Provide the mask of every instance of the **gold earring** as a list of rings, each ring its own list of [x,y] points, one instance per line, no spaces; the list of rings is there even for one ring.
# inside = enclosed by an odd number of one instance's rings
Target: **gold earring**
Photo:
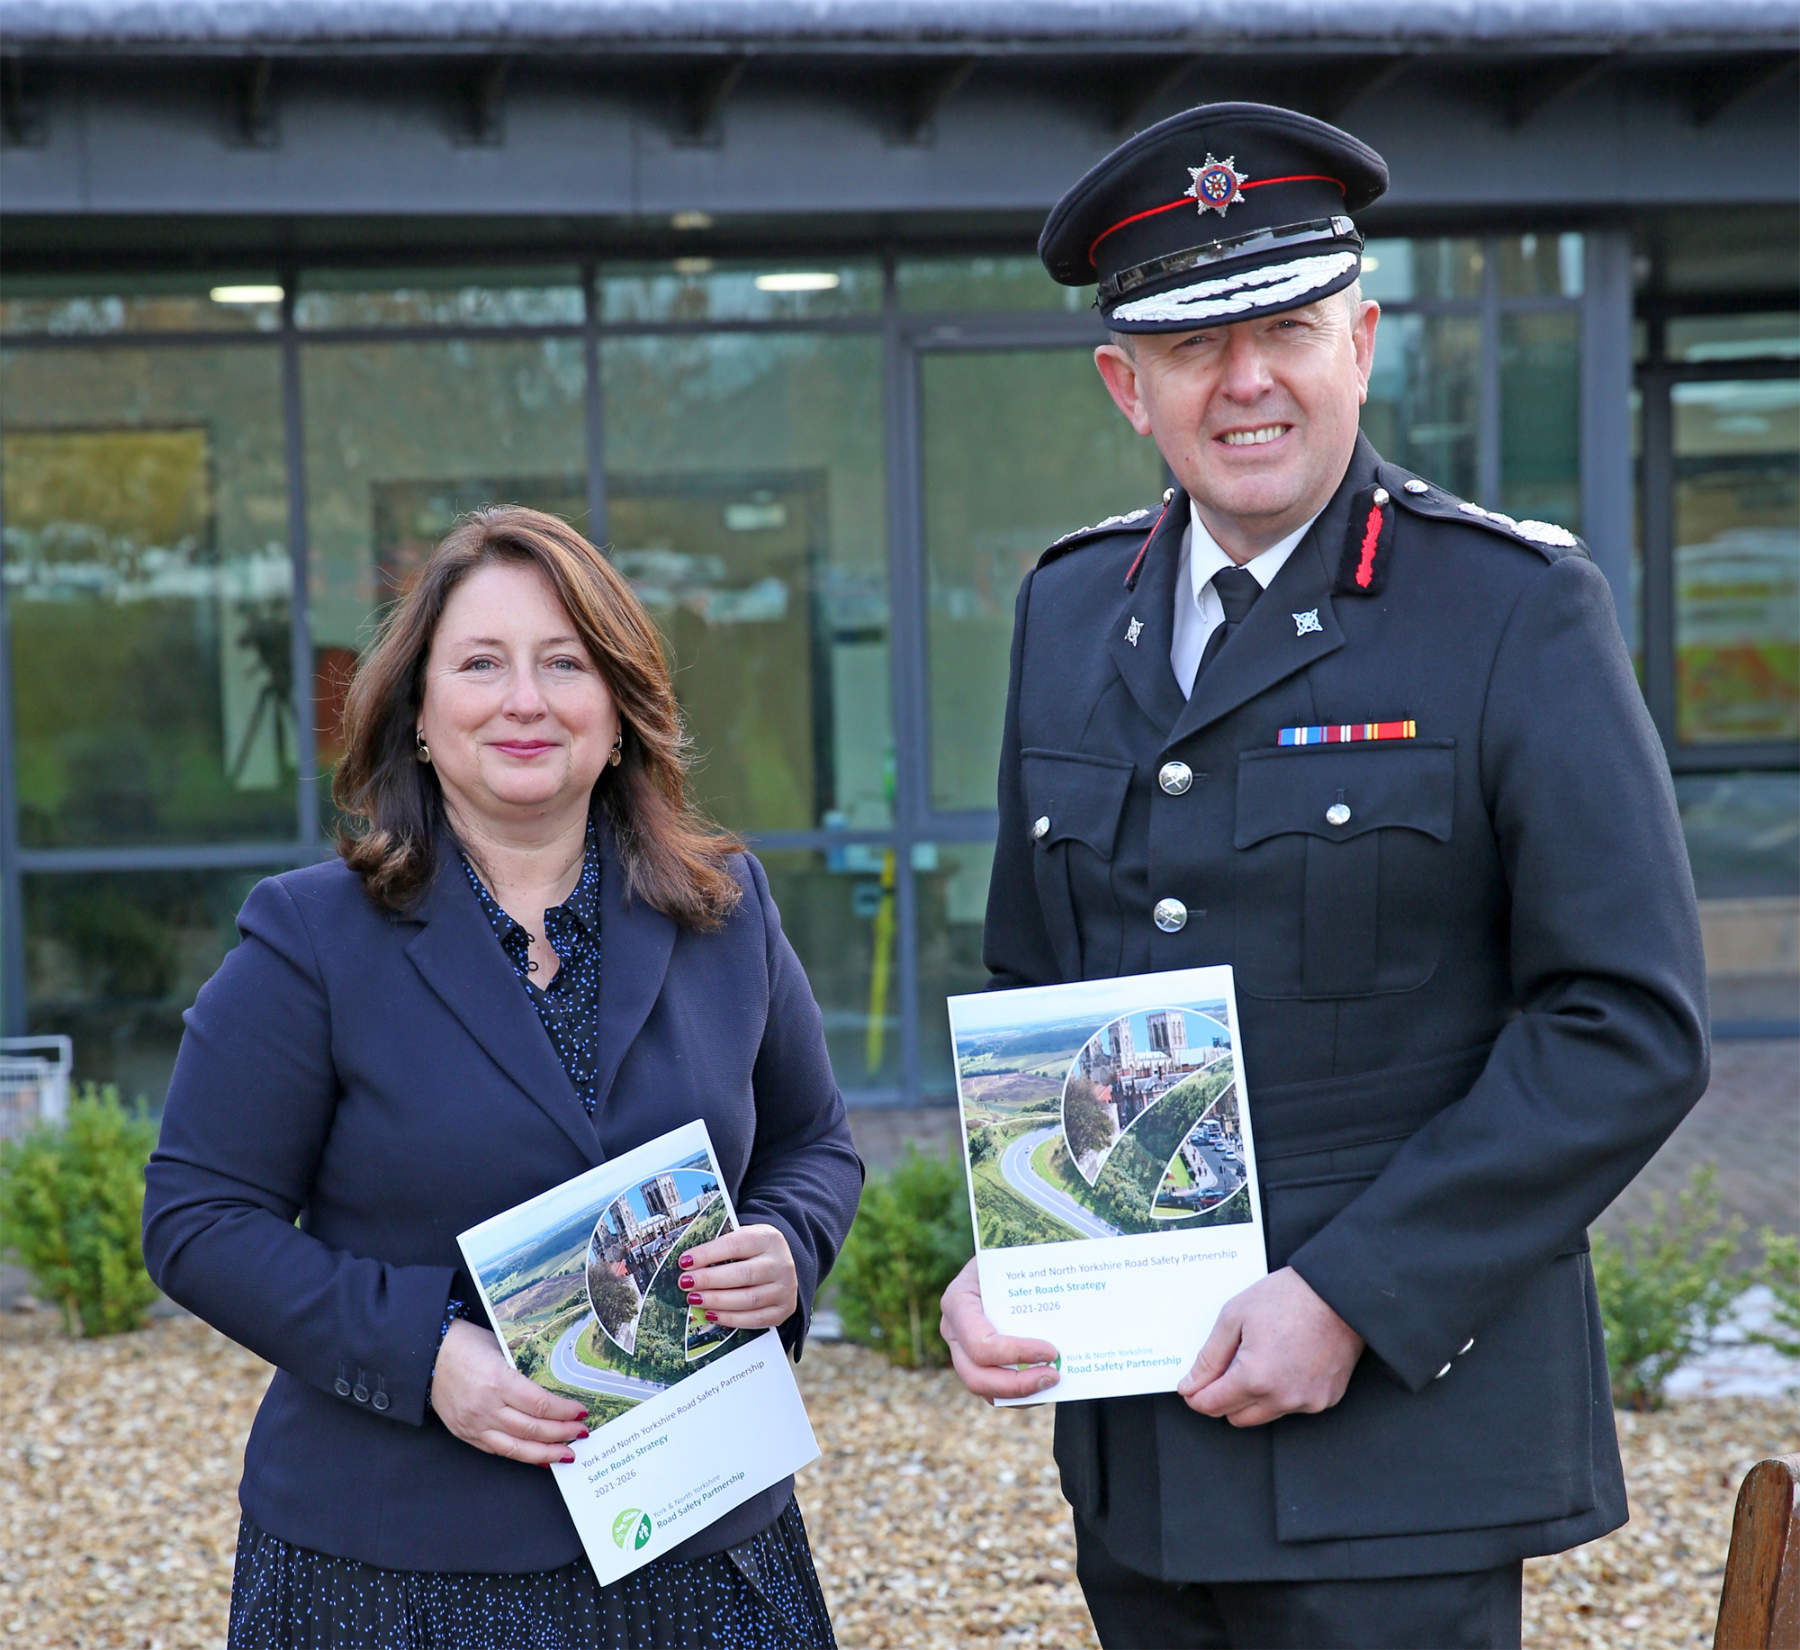
[[[617,767],[622,761],[622,731],[616,735],[612,745],[608,761],[610,766]]]
[[[429,766],[432,760],[422,728],[415,731],[415,755],[418,762]]]

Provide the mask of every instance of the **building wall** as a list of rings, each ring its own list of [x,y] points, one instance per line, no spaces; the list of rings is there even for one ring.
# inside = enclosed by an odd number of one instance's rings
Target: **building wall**
[[[1165,483],[1159,458],[1117,418],[1087,359],[1097,335],[1085,298],[1049,284],[1023,246],[944,254],[897,242],[846,260],[793,225],[788,255],[569,260],[546,222],[544,247],[418,263],[258,261],[252,224],[239,257],[184,276],[157,259],[74,275],[15,269],[0,284],[0,430],[10,778],[9,1026],[75,1034],[78,1072],[159,1099],[187,1002],[232,940],[232,915],[254,877],[325,853],[342,681],[380,606],[462,508],[503,499],[555,509],[607,544],[665,631],[699,755],[698,789],[720,820],[753,836],[823,1008],[839,1079],[854,1104],[934,1103],[951,1085],[942,996],[976,987],[1011,600],[1021,572],[1061,532],[1152,500]],[[1385,307],[1366,426],[1386,454],[1485,504],[1586,531],[1614,580],[1677,769],[1701,888],[1750,905],[1708,927],[1757,980],[1785,981],[1793,947],[1740,938],[1794,902],[1800,538],[1796,514],[1800,405],[1791,290],[1744,300],[1717,268],[1683,288],[1683,239],[1645,225],[1628,244],[1645,264],[1637,391],[1643,462],[1583,442],[1630,390],[1589,370],[1594,334],[1627,327],[1630,289],[1591,278],[1617,226],[1558,223],[1500,233],[1420,233],[1372,240],[1364,282]],[[1601,473],[1637,487],[1638,523],[1592,517]],[[1744,1018],[1781,1020],[1780,984],[1744,995]]]

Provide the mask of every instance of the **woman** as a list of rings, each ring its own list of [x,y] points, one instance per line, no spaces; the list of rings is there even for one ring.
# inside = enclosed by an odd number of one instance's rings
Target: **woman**
[[[817,1008],[756,860],[700,821],[685,800],[680,720],[655,630],[626,585],[594,548],[559,519],[512,507],[479,512],[452,531],[388,619],[350,689],[336,799],[348,819],[337,860],[263,881],[244,904],[237,945],[191,1008],[147,1182],[144,1249],[152,1275],[170,1295],[278,1367],[246,1447],[230,1636],[232,1646],[755,1647],[833,1642],[790,1480],[734,1509],[669,1555],[607,1589],[596,1585],[550,1472],[585,1431],[583,1409],[514,1374],[482,1317],[456,1233],[681,1123],[704,1118],[742,1226],[683,1257],[683,1286],[718,1324],[777,1329],[797,1353],[813,1299],[853,1216],[861,1175],[829,1066]]]

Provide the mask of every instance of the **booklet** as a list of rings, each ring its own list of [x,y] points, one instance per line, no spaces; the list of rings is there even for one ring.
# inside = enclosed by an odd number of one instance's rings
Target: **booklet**
[[[652,1561],[738,1504],[818,1457],[818,1448],[778,1333],[724,1329],[689,1304],[678,1282],[682,1254],[738,1225],[703,1122],[696,1120],[461,1233],[458,1242],[513,1367],[553,1392],[588,1405],[590,1436],[569,1446],[576,1460],[552,1468],[596,1575],[605,1585]]]
[[[1172,1390],[1191,1366],[1224,1302],[1267,1272],[1252,1132],[1247,1109],[1231,969],[1221,966],[951,997],[948,1003],[982,1295],[988,1318],[1004,1333],[1046,1340],[1058,1347],[1060,1379],[1048,1392],[1008,1403],[1054,1402]]]

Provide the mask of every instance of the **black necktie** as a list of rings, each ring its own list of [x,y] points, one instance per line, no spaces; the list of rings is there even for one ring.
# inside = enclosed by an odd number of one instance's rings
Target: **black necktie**
[[[1243,567],[1222,568],[1209,581],[1219,597],[1225,616],[1209,637],[1196,672],[1196,682],[1224,645],[1229,633],[1242,623],[1264,590],[1254,575]]]

